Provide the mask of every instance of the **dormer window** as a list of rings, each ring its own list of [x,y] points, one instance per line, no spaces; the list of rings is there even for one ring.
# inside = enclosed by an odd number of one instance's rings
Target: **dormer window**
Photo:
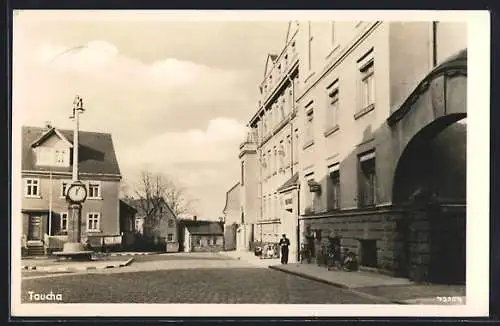
[[[69,149],[58,148],[42,147],[38,147],[35,149],[37,161],[37,165],[50,166],[59,166],[64,167],[69,166],[70,157],[70,153]]]

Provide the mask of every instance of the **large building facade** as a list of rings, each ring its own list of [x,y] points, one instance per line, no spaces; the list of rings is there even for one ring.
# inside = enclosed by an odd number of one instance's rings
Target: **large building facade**
[[[383,272],[418,280],[445,282],[465,280],[465,209],[466,125],[463,120],[466,116],[467,46],[465,24],[433,22],[355,22],[304,22],[298,36],[301,56],[300,66],[301,76],[296,105],[304,131],[301,135],[299,176],[300,184],[300,233],[303,241],[309,243],[315,252],[323,237],[341,237],[343,246],[357,253],[361,266]]]
[[[286,47],[279,56],[269,56],[262,90],[263,98],[249,126],[257,133],[256,152],[260,161],[259,190],[256,194],[261,204],[255,236],[263,241],[274,242],[285,232],[292,241],[291,259],[295,259],[299,243],[305,243],[316,256],[322,240],[340,236],[342,246],[357,253],[360,265],[364,268],[421,281],[444,282],[461,282],[465,280],[466,143],[467,27],[465,23],[445,22],[314,21],[290,23]],[[284,70],[283,60],[290,52],[295,59]],[[287,94],[292,94],[292,100],[287,101]],[[287,105],[281,110],[283,98]]]

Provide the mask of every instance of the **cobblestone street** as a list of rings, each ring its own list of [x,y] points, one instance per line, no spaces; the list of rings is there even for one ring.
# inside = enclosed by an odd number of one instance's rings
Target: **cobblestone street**
[[[29,292],[38,293],[61,293],[63,303],[239,303],[337,304],[341,303],[358,304],[372,304],[376,302],[345,290],[266,268],[253,266],[245,262],[227,258],[214,254],[174,254],[139,257],[131,266],[117,270],[97,271],[91,273],[65,274],[46,276],[23,274],[22,289],[22,302],[31,303]]]

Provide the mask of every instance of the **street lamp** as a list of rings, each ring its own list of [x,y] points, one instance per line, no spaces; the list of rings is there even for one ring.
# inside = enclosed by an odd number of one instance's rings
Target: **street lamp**
[[[86,251],[83,244],[81,242],[81,219],[82,205],[87,197],[87,190],[84,184],[79,179],[78,168],[79,158],[78,160],[79,146],[79,115],[84,112],[82,97],[76,96],[73,105],[73,114],[69,117],[74,120],[73,147],[72,183],[68,188],[66,192],[66,199],[68,203],[68,241],[64,244],[63,251],[55,253],[56,255],[76,258],[77,257],[85,257],[90,259],[92,251]]]

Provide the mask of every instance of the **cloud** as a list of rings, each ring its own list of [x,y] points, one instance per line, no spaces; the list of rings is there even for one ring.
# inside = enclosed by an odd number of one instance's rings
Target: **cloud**
[[[233,119],[219,117],[209,121],[206,130],[193,129],[181,132],[166,132],[158,136],[153,137],[133,147],[124,150],[119,158],[128,165],[139,166],[147,164],[153,169],[160,170],[171,164],[199,162],[222,162],[236,159],[238,144],[244,139],[246,128],[244,125]],[[150,159],[154,156],[154,162]]]
[[[199,215],[216,216],[225,202],[224,194],[238,176],[238,146],[244,138],[246,130],[244,123],[236,116],[247,118],[254,105],[248,94],[253,92],[253,82],[250,74],[244,71],[223,69],[173,57],[158,58],[147,63],[122,53],[118,47],[108,41],[96,40],[77,46],[60,45],[49,41],[17,40],[14,45],[14,88],[13,101],[14,124],[40,125],[47,121],[60,128],[72,128],[72,122],[68,119],[74,96],[78,94],[83,97],[86,110],[81,118],[81,130],[111,132],[123,178],[129,184],[133,184],[135,175],[143,168],[173,176],[188,189],[190,198],[198,199],[195,209]]]

